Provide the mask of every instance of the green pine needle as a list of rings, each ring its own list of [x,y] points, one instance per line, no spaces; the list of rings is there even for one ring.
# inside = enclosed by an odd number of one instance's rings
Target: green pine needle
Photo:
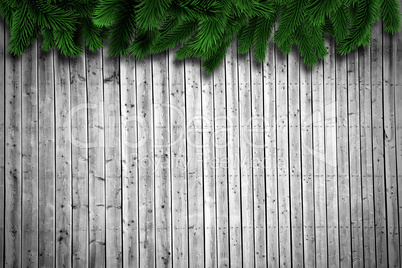
[[[338,46],[338,52],[342,55],[348,54],[353,50],[364,43],[365,37],[371,29],[372,25],[375,20],[376,14],[378,11],[378,0],[361,0],[356,5],[356,12],[355,17],[350,30],[349,34],[346,39],[341,41]]]
[[[380,5],[381,11],[381,15],[384,23],[384,27],[387,32],[393,34],[397,31],[399,32],[400,30],[400,21],[401,15],[399,11],[399,6],[400,4],[398,0],[382,0]]]
[[[382,20],[385,31],[393,34],[401,29],[400,1],[396,0],[0,0],[0,15],[10,27],[10,36],[8,49],[12,54],[19,55],[40,35],[42,36],[41,48],[46,52],[56,47],[62,55],[76,57],[84,52],[84,47],[93,52],[103,48],[103,40],[109,43],[109,56],[117,56],[129,54],[140,59],[154,53],[162,52],[180,45],[182,47],[176,51],[177,58],[197,57],[204,61],[203,65],[205,72],[210,73],[223,61],[227,48],[233,43],[233,38],[238,37],[238,53],[248,53],[249,49],[254,49],[254,59],[258,62],[264,61],[269,41],[272,37],[282,53],[290,53],[293,43],[297,46],[306,65],[312,66],[328,54],[324,41],[324,34],[334,35],[337,45],[337,52],[342,55],[347,54],[358,47],[370,45],[372,27],[376,20]]]
[[[242,26],[242,27],[239,32],[238,37],[238,52],[242,54],[244,54],[248,52],[253,43],[254,33],[255,29],[258,19],[257,17],[252,17],[249,22],[248,24]]]

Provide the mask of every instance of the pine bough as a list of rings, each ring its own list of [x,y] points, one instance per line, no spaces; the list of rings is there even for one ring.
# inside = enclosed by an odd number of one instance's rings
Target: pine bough
[[[24,51],[35,39],[41,36],[41,48],[47,52],[56,46],[64,56],[76,57],[83,53],[84,45],[93,52],[103,47],[103,41],[108,40],[110,56],[130,55],[141,58],[179,46],[176,55],[180,60],[189,57],[197,57],[201,59],[206,72],[210,73],[222,62],[227,49],[236,37],[238,42],[238,51],[243,54],[253,48],[255,61],[264,62],[269,40],[273,39],[282,53],[289,53],[293,44],[297,46],[306,65],[310,66],[315,64],[328,53],[323,40],[326,33],[336,38],[338,54],[344,55],[360,46],[369,45],[371,40],[371,29],[376,20],[382,19],[385,30],[392,34],[400,30],[399,0],[0,0],[0,13],[6,23],[10,25],[10,38],[9,51],[15,55],[21,55]]]

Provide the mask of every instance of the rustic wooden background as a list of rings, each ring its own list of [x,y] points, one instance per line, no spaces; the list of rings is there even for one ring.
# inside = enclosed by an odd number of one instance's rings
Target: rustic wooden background
[[[387,35],[379,23],[374,27],[371,47],[360,49],[346,57],[335,55],[334,40],[326,39],[330,55],[312,69],[306,68],[295,50],[286,57],[270,46],[265,64],[255,65],[251,54],[237,55],[235,47],[231,47],[223,64],[210,76],[202,74],[199,60],[175,61],[173,52],[155,55],[143,60],[128,58],[117,60],[107,56],[107,47],[100,53],[87,53],[75,60],[62,57],[56,50],[46,54],[39,49],[40,42],[33,45],[19,58],[6,53],[10,30],[1,20],[0,30],[0,106],[0,263],[7,267],[270,267],[364,267],[401,267],[402,187],[398,187],[402,177],[402,34]]]

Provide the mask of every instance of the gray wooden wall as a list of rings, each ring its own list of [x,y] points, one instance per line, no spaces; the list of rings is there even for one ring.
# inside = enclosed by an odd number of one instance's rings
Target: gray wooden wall
[[[117,60],[107,56],[107,47],[97,54],[87,53],[75,60],[62,57],[56,50],[46,54],[40,50],[40,42],[33,45],[19,58],[6,53],[10,29],[0,22],[0,266],[11,267],[292,267],[401,267],[402,183],[402,34],[387,35],[379,23],[374,27],[371,46],[342,57],[335,55],[335,41],[326,39],[330,55],[313,68],[306,68],[296,50],[286,57],[270,46],[265,64],[255,65],[251,54],[237,55],[235,46],[231,47],[223,64],[210,76],[204,75],[197,60],[176,61],[173,52],[155,55],[143,60],[124,58]]]

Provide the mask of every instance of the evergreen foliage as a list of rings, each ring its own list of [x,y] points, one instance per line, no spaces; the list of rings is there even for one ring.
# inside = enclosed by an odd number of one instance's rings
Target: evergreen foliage
[[[21,55],[24,51],[38,36],[42,36],[42,49],[47,51],[56,46],[63,55],[75,57],[83,53],[83,43],[91,51],[95,51],[103,47],[103,40],[108,39],[110,47],[110,56],[117,56],[127,54],[140,58],[172,48],[179,45],[176,55],[179,59],[190,57],[198,57],[202,59],[206,71],[210,73],[221,63],[230,44],[237,37],[239,53],[245,53],[253,48],[256,61],[264,61],[269,39],[273,38],[282,53],[289,53],[293,44],[297,46],[307,65],[313,65],[327,54],[324,39],[325,33],[336,37],[338,54],[346,54],[360,46],[370,43],[371,29],[376,20],[382,19],[385,30],[392,34],[400,30],[399,0],[0,0],[0,14],[10,27],[11,33],[9,51],[16,55]]]

